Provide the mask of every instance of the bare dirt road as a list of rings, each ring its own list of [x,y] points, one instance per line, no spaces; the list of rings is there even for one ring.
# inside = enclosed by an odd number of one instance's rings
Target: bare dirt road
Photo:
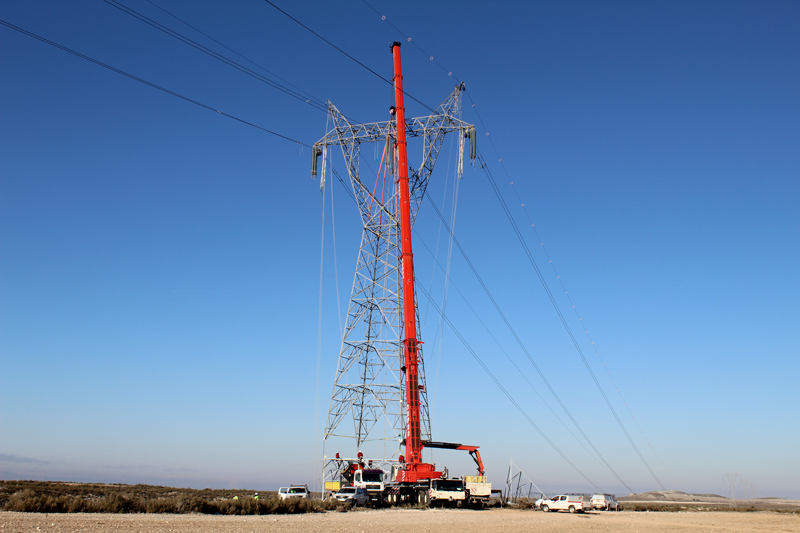
[[[497,509],[482,511],[456,510],[372,510],[343,513],[333,512],[296,515],[242,516],[132,514],[49,514],[0,512],[0,533],[55,532],[87,532],[142,533],[165,532],[183,533],[192,532],[252,533],[269,532],[294,533],[421,533],[472,532],[480,533],[519,532],[555,533],[568,532],[626,533],[661,532],[699,533],[703,532],[756,533],[800,532],[800,516],[785,513],[763,512],[740,513],[728,512],[711,512],[651,513],[637,512],[570,514]]]

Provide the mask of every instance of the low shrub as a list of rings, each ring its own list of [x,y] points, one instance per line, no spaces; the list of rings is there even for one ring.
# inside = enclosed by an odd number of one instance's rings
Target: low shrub
[[[787,512],[793,512],[790,510],[781,510],[764,507],[760,508],[753,505],[727,505],[723,504],[703,505],[687,505],[675,504],[653,503],[630,503],[622,502],[624,510],[639,512],[756,512],[769,510]]]
[[[158,498],[146,501],[145,510],[146,513],[177,513],[177,502],[176,498],[167,497],[169,498]]]
[[[117,513],[135,513],[146,512],[146,504],[144,500],[128,493],[117,492],[113,492],[105,495],[97,502],[92,506],[96,508],[94,512]]]
[[[515,502],[516,508],[521,509],[528,510],[535,509],[535,504],[536,500],[528,498],[520,498]]]
[[[338,510],[339,511],[347,511],[349,508],[349,506],[339,501],[334,498],[329,498],[319,502],[321,510],[328,511]]]
[[[678,505],[674,505],[659,503],[632,503],[620,502],[620,503],[624,511],[645,512],[677,512],[682,510],[686,510],[686,508]]]
[[[25,481],[1,481],[0,486],[0,510],[23,512],[54,513],[81,512],[126,513],[194,513],[236,515],[275,514],[291,514],[337,510],[347,510],[345,506],[334,500],[324,501],[294,498],[281,500],[276,493],[260,493],[260,499],[256,500],[254,491],[205,489],[201,490],[142,485],[112,485]]]

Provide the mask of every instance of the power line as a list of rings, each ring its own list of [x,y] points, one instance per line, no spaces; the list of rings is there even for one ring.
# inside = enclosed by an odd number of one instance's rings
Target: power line
[[[601,464],[624,486],[633,493],[633,490],[617,473],[596,447],[555,391],[549,381],[536,363],[488,288],[480,275],[446,221],[438,207],[428,195],[426,197],[431,205],[454,243],[462,255],[478,281],[508,328],[527,357],[530,362],[569,418],[602,462]],[[334,173],[340,182],[347,190],[350,195],[352,200],[357,202],[351,191],[345,185],[344,181],[339,174],[334,171]],[[512,363],[528,384],[532,386],[512,360]],[[444,312],[439,306],[434,303],[435,306],[445,320]],[[432,299],[425,289],[421,287],[421,291],[425,292],[431,303],[433,303]],[[499,388],[508,394],[502,386],[497,381]],[[541,431],[538,427],[534,425],[540,433]],[[512,403],[516,402],[511,397]],[[528,416],[523,411],[523,416]],[[487,367],[486,371],[491,374]],[[490,336],[495,337],[489,332]],[[456,286],[456,290],[460,291]],[[462,342],[465,342],[462,337]],[[423,243],[426,248],[428,247]],[[482,361],[479,362],[483,365]]]
[[[245,56],[192,25],[181,18],[160,6],[151,0],[146,0],[148,3],[192,29],[221,46],[269,74],[282,81],[298,91],[319,102],[324,103],[321,99],[317,98],[283,78],[272,72],[261,65]]]
[[[507,319],[463,249],[435,203],[429,197],[429,201],[440,218],[444,227],[473,271],[478,280],[524,351],[538,372],[569,417],[605,464],[604,466],[627,488],[633,492],[631,488],[622,480],[594,446],[558,396],[531,357],[524,345]],[[573,463],[566,456],[544,433],[533,421],[488,368],[482,360],[474,351],[469,344],[446,317],[443,310],[436,304],[428,291],[423,287],[419,286],[420,289],[434,306],[442,318],[448,324],[494,382],[512,403],[549,444],[582,476],[598,490],[603,490],[592,481]],[[331,166],[333,173],[342,186],[347,192],[353,202],[357,203],[356,198],[339,173]],[[487,330],[489,329],[480,318],[460,290],[451,280],[450,282]],[[513,365],[535,392],[539,394],[517,366],[513,362],[503,348],[500,346]],[[432,254],[427,245],[420,239],[424,247]],[[497,338],[489,331],[490,336],[497,342]],[[418,237],[418,232],[414,230]]]
[[[394,86],[393,80],[387,79],[351,55],[346,52],[300,21],[279,7],[269,0],[265,0],[265,2],[305,29],[365,69],[383,81],[393,86]],[[421,105],[430,111],[435,113],[435,109],[429,106],[407,92],[403,89],[403,94]]]
[[[533,228],[539,242],[542,243],[543,250],[549,261],[558,280],[564,291],[571,306],[575,312],[576,316],[583,326],[583,322],[572,299],[569,295],[542,241],[534,225],[506,168],[492,139],[489,135],[488,131],[478,111],[469,91],[465,91],[470,101],[496,155],[503,169],[516,196],[519,201],[531,227]],[[664,464],[655,450],[639,424],[602,358],[586,328],[584,326],[584,331],[596,354],[619,396],[646,442],[651,450],[674,483],[675,481],[670,472]],[[383,15],[365,0],[361,0],[364,4],[377,14],[394,29],[402,35],[418,49],[450,76],[457,80],[453,73],[446,68],[423,49],[399,28],[392,23]],[[664,488],[659,479],[654,475],[656,480],[662,488]],[[645,464],[651,472],[649,465]],[[616,415],[612,407],[612,412]],[[623,426],[623,431],[627,432]]]
[[[310,28],[270,1],[268,0],[264,0],[268,4],[320,39],[347,57],[385,82],[390,84],[394,84],[391,80],[387,79],[363,63],[340,48],[330,41],[321,36],[320,34]]]
[[[608,463],[604,464],[605,459],[600,459],[591,452],[569,428],[565,422],[561,419],[555,411],[542,396],[513,360],[494,335],[469,302],[464,294],[445,271],[445,275],[451,286],[455,289],[469,308],[515,369],[549,410],[586,452],[613,475],[617,477],[615,472],[609,468]],[[435,257],[433,253],[415,229],[414,231],[417,236],[416,242],[421,243],[433,258],[435,263],[441,270],[445,270]],[[622,482],[631,492],[635,492],[629,486]],[[575,423],[574,419],[571,420]]]
[[[446,316],[427,291],[421,284],[417,286],[440,314],[443,321],[448,325],[484,371],[501,391],[529,423],[552,448],[579,474],[589,483],[598,490],[602,492],[602,489],[596,484],[555,445],[525,411],[522,407],[495,376],[458,330]]]
[[[208,110],[250,126],[265,132],[287,140],[302,146],[311,147],[307,144],[237,117],[170,90],[121,70],[76,51],[47,39],[3,20],[0,20],[0,24],[33,38],[93,63],[146,85]]]
[[[191,39],[114,0],[104,0],[104,2],[166,34],[245,74],[319,110],[327,113],[327,105],[321,100],[315,97],[308,98],[294,90],[282,85],[247,67],[218,53]]]
[[[627,431],[596,377],[563,315],[549,288],[546,283],[542,274],[502,195],[482,155],[479,150],[478,157],[479,161],[506,215],[536,274],[561,322],[596,386],[623,432],[647,469],[662,489],[666,489],[648,463]]]
[[[662,461],[642,429],[605,363],[581,317],[574,302],[567,289],[538,231],[535,226],[525,205],[501,157],[497,148],[488,132],[485,124],[468,90],[464,89],[482,126],[503,170],[527,220],[535,235],[552,269],[555,276],[584,331],[586,336],[612,384],[648,446],[675,485],[675,481],[670,471]],[[664,487],[656,476],[656,480],[663,489]]]
[[[453,241],[486,294],[527,358],[559,404],[575,426],[600,459],[601,459],[605,466],[625,487],[634,492],[617,473],[595,446],[558,395],[535,361],[484,282],[459,242],[452,232],[435,203],[428,196],[428,201],[442,221],[444,226],[453,238]]]

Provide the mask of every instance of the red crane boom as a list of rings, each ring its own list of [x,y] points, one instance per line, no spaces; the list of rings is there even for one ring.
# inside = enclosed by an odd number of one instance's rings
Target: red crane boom
[[[419,480],[441,477],[441,472],[435,471],[435,465],[422,462],[422,451],[418,373],[419,356],[416,323],[415,288],[411,232],[411,223],[405,118],[404,97],[402,78],[400,43],[395,41],[391,46],[394,62],[394,81],[396,106],[396,144],[398,152],[398,177],[403,288],[403,310],[405,338],[403,342],[406,385],[406,466],[398,472],[397,482],[415,482]]]

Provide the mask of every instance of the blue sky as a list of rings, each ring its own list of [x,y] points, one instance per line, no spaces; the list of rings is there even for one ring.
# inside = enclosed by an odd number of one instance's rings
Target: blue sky
[[[391,77],[390,41],[402,40],[406,91],[434,108],[454,89],[453,73],[470,91],[462,118],[478,127],[479,145],[571,329],[634,442],[665,487],[727,494],[726,474],[736,474],[761,496],[798,497],[798,350],[800,146],[800,5],[788,2],[390,2],[369,3],[437,61],[420,52],[362,2],[284,2],[276,4],[384,77]],[[0,479],[30,478],[271,489],[287,483],[312,482],[319,461],[316,379],[322,197],[310,174],[310,150],[161,92],[0,26],[0,188]],[[310,145],[325,134],[325,114],[221,63],[98,0],[68,2],[8,1],[0,9],[3,20],[194,100]],[[637,492],[659,488],[605,405],[508,224],[483,172],[469,168],[460,182],[456,236],[552,386],[620,477]],[[510,457],[543,491],[592,490],[507,400],[448,328],[438,349],[436,314],[421,301],[435,439],[481,445],[491,481],[504,483]],[[393,97],[391,87],[263,2],[153,1],[284,79],[360,121],[384,120]],[[457,293],[450,289],[447,314],[471,346],[558,449],[607,492],[628,490],[581,447],[524,380],[557,406],[460,257],[454,253],[451,278],[524,375],[519,374]],[[344,313],[360,236],[357,210],[339,184],[333,186],[336,242],[333,248],[330,187],[326,195],[320,411],[324,419],[340,343],[336,289]],[[452,147],[446,142],[429,193],[447,214],[453,177]],[[417,225],[420,239],[445,260],[446,240],[430,207],[424,203]],[[220,52],[235,57],[143,0],[126,0],[126,5]],[[430,255],[416,244],[418,278],[440,299],[444,285]],[[519,195],[582,319],[576,319],[514,193]],[[454,473],[472,473],[469,457],[441,451],[433,458]],[[582,332],[585,325],[628,406],[626,407]],[[427,113],[410,100],[409,117]],[[504,168],[485,136],[488,129]],[[370,149],[364,160],[378,168]]]

